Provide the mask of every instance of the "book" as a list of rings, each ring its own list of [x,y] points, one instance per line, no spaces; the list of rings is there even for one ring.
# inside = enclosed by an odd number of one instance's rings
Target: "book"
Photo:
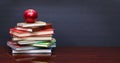
[[[16,42],[20,45],[27,45],[34,44],[40,42],[48,42],[52,43],[56,42],[55,38],[51,39],[53,40],[45,40],[41,41],[43,40],[38,41],[37,39],[37,41],[33,40],[29,41],[18,41]]]
[[[30,32],[41,31],[39,30],[51,29],[53,28],[52,25],[53,24],[47,23],[46,26],[42,26],[32,27],[24,27],[16,26],[15,29],[18,30]]]
[[[38,42],[30,45],[37,47],[49,47],[54,43],[57,41],[54,39],[52,39],[51,42],[46,41],[40,42]]]
[[[20,45],[27,45],[34,44],[40,42],[47,42],[45,41],[40,41],[36,40],[38,41],[30,40],[32,41],[18,41],[16,42]],[[51,41],[46,41],[49,42]]]
[[[8,46],[13,49],[16,50],[28,50],[35,49],[39,49],[37,47],[29,46],[21,46],[16,43],[12,41],[8,41],[7,43],[7,47]]]
[[[30,32],[39,31],[40,30],[39,27],[24,27],[16,26],[15,29],[18,30]]]
[[[9,33],[14,36],[21,37],[36,36],[45,36],[43,35],[47,36],[45,35],[50,35],[54,34],[54,30],[52,29],[48,29],[35,32],[30,32],[32,33],[23,31],[20,30],[17,30],[14,28],[10,29],[10,32]]]
[[[44,50],[40,49],[38,50],[12,50],[12,53],[36,53],[47,54],[51,54],[52,52],[52,50],[50,49],[42,49]]]
[[[30,45],[33,45],[31,46],[42,47],[48,47],[52,44],[51,43],[46,41],[47,42],[38,42]]]
[[[17,37],[13,37],[12,40],[15,41],[28,40],[52,40],[52,37],[27,37],[21,38]]]
[[[9,34],[13,37],[17,37],[21,38],[30,37],[52,37],[54,35],[48,34],[44,35],[40,35],[28,36],[21,36],[23,37],[12,35],[14,34]]]
[[[46,48],[44,47],[35,47],[27,45],[28,46],[22,46],[13,41],[8,41],[7,43],[7,47],[8,46],[13,49],[16,50],[30,50],[43,49],[51,49],[56,47],[56,44],[52,44],[52,45]]]
[[[21,46],[16,43],[12,41],[8,41],[7,43],[7,47],[8,46],[13,49],[16,50],[28,50],[35,49],[39,49],[37,47],[29,46]]]
[[[17,26],[24,27],[32,27],[39,26],[43,26],[47,25],[47,23],[42,21],[37,21],[34,23],[28,23],[24,22],[20,23],[17,23]]]

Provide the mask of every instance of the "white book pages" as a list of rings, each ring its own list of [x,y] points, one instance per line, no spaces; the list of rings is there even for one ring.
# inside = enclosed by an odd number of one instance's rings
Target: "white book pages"
[[[19,50],[21,51],[16,50],[12,50],[12,53],[51,53],[52,52],[51,49],[47,49],[45,50]]]
[[[27,40],[52,40],[52,37],[27,37],[23,38],[13,37],[12,40],[14,41]]]
[[[34,23],[24,23],[26,22],[21,23],[17,23],[17,26],[26,27],[32,27],[39,26],[43,26],[47,25],[47,23],[42,21],[37,21]]]

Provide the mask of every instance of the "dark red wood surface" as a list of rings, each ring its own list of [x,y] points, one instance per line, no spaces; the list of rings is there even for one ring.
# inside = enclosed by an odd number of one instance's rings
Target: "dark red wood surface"
[[[12,54],[8,52],[10,51],[9,48],[5,47],[0,47],[0,63],[41,63],[39,62],[43,63],[41,62],[46,63],[46,62],[51,63],[120,63],[120,47],[57,47],[56,50],[52,56],[46,55],[46,56],[38,54],[21,54],[23,55],[17,54]]]

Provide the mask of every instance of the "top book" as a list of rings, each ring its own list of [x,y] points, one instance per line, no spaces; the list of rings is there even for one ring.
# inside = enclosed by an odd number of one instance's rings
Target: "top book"
[[[41,21],[37,21],[34,23],[27,23],[23,22],[21,23],[17,23],[17,26],[26,27],[31,27],[42,26],[46,26],[48,24],[45,22]]]

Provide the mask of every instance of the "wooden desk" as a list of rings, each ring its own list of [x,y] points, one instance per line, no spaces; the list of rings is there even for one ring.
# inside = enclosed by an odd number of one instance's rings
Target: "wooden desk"
[[[49,63],[120,63],[120,47],[57,47],[55,52],[54,55],[50,56],[33,55],[13,55],[7,52],[9,52],[9,51],[7,47],[0,47],[0,63],[47,63],[44,61],[47,61]]]

